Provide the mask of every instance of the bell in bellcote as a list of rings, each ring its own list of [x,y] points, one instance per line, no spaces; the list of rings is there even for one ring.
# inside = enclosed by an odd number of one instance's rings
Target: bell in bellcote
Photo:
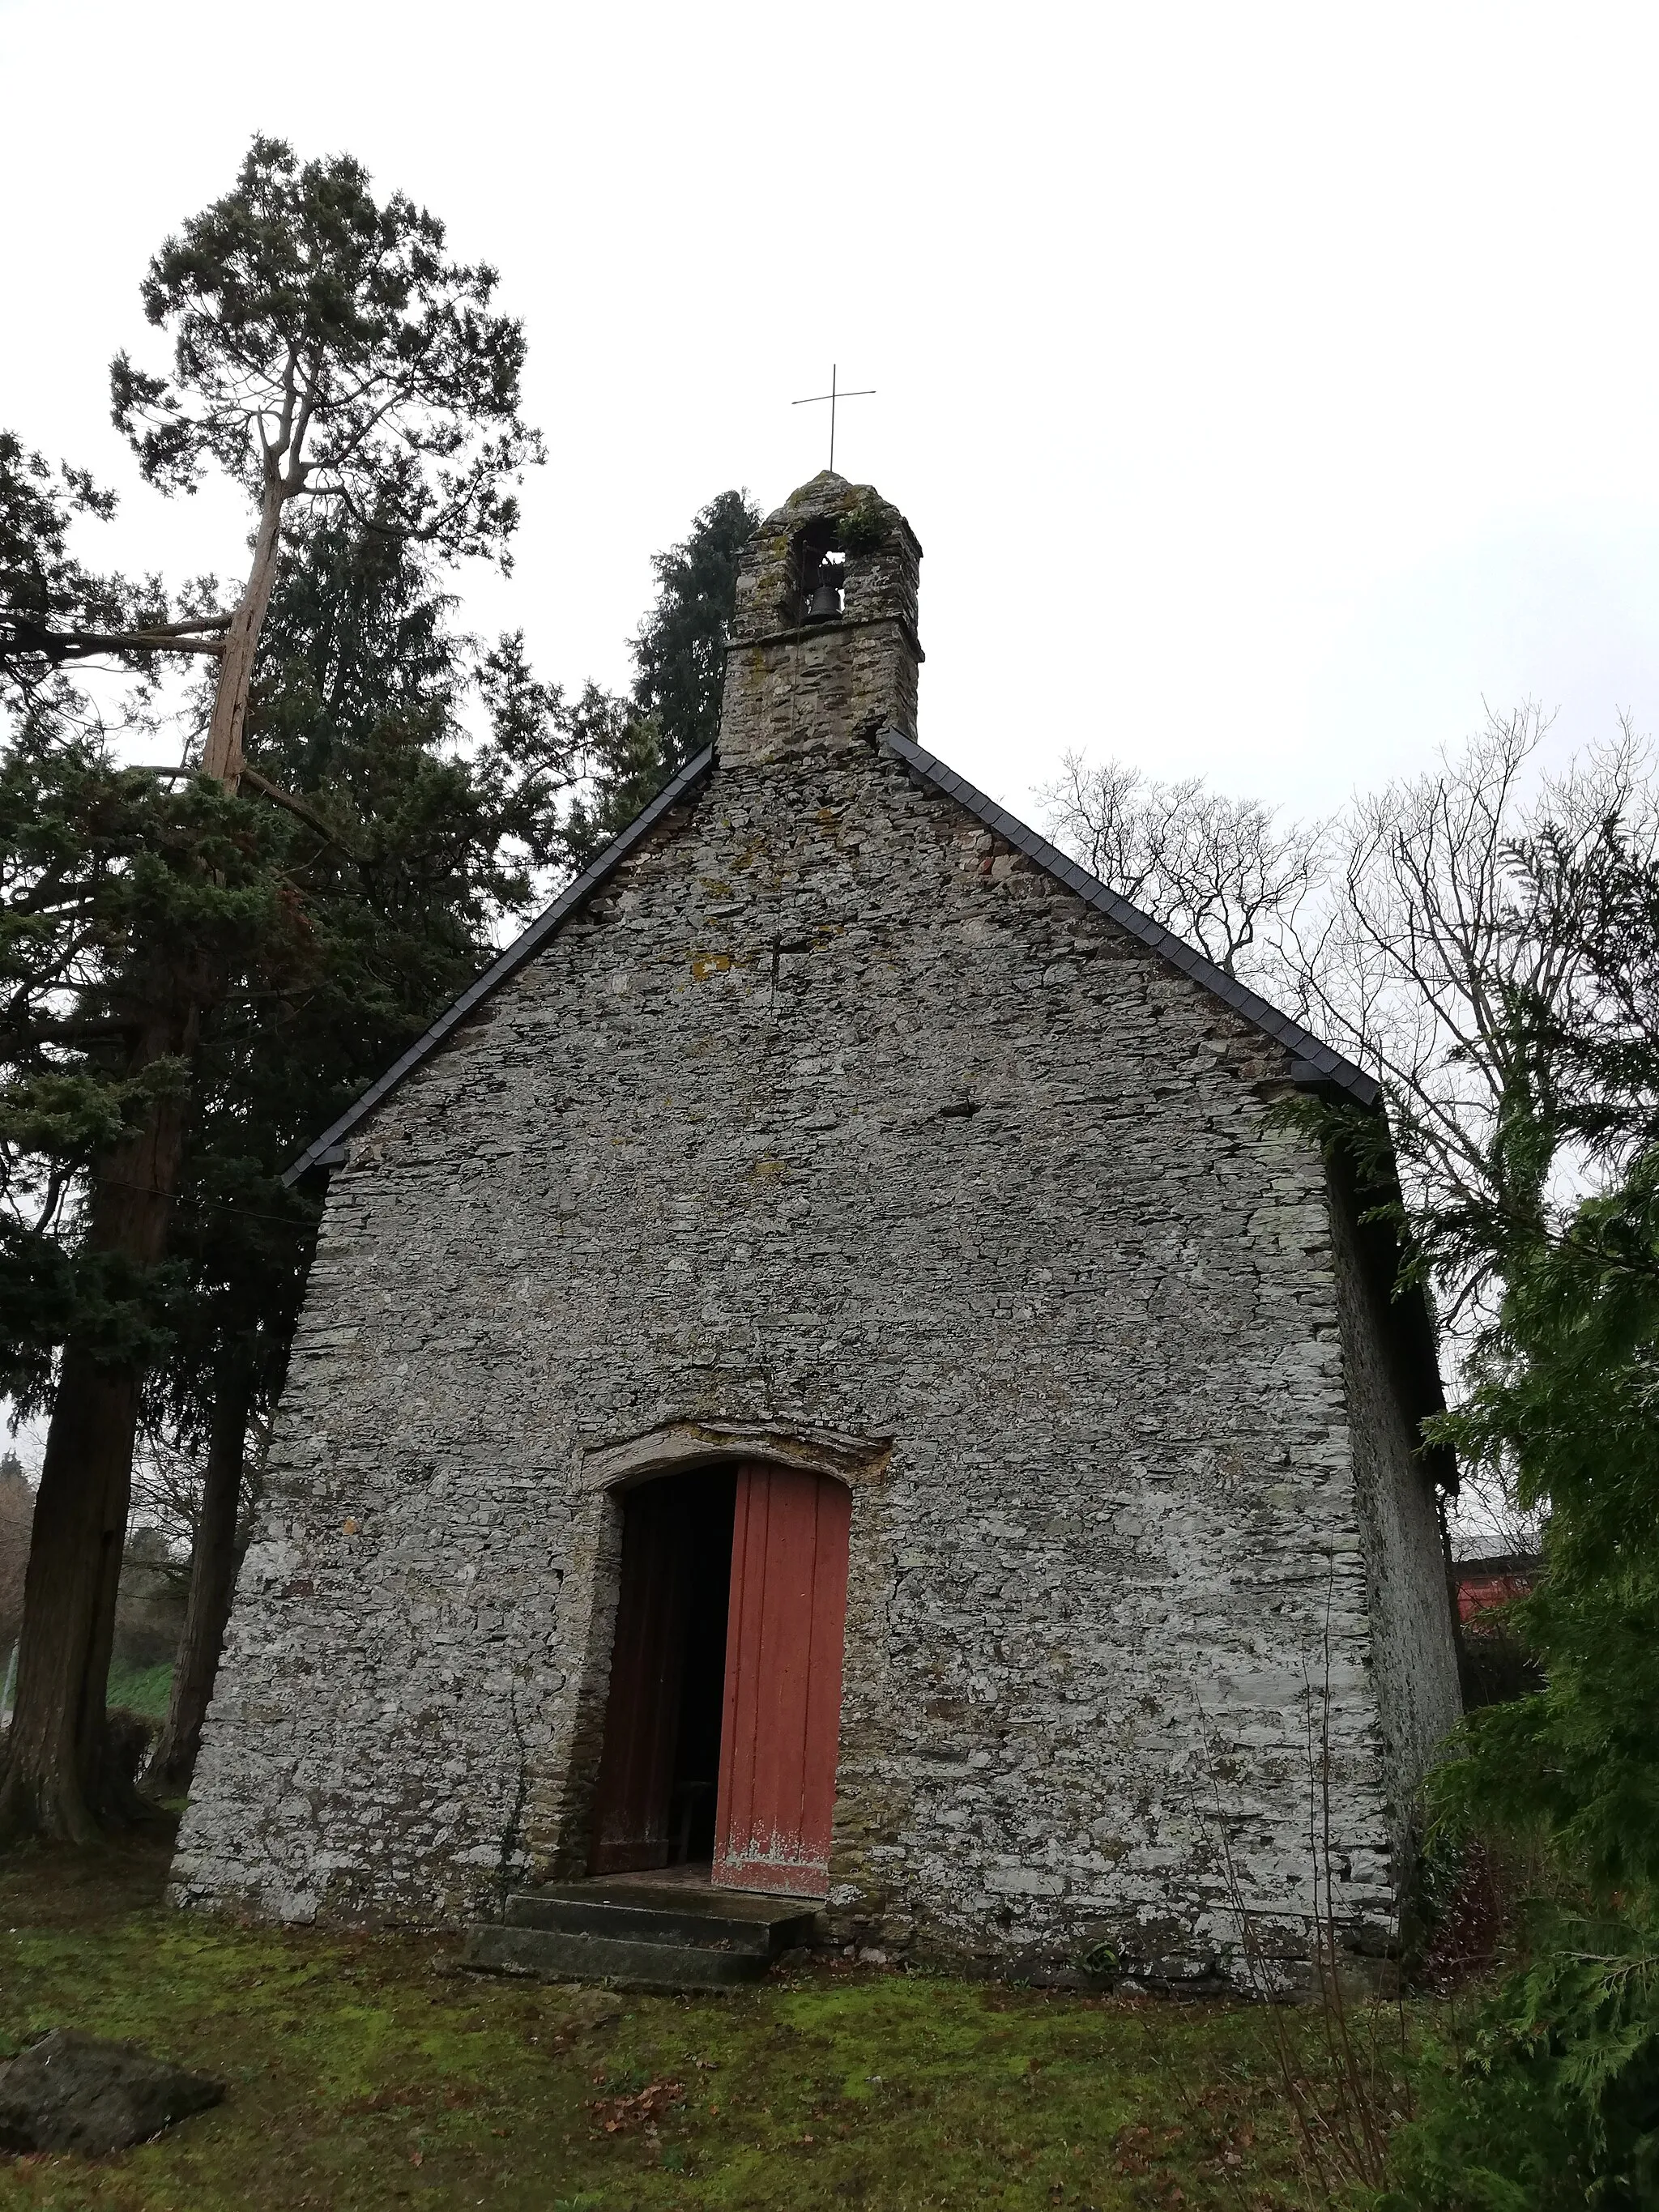
[[[810,623],[838,619],[843,610],[838,573],[826,564],[818,569],[805,610],[805,620]]]

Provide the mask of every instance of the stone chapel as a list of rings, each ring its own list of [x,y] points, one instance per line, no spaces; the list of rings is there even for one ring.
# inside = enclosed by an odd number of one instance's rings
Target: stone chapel
[[[1041,1977],[1243,1978],[1244,1947],[1294,1960],[1322,1915],[1360,1953],[1392,1942],[1418,1785],[1459,1706],[1446,1571],[1422,1418],[1442,1404],[1430,1316],[1392,1292],[1394,1250],[1335,1161],[1274,1108],[1309,1089],[1382,1112],[1371,1080],[1049,847],[918,742],[918,541],[890,505],[826,471],[764,522],[742,568],[718,744],[696,759],[295,1166],[328,1176],[327,1201],[255,1539],[246,1556],[173,1881],[178,1901],[293,1920],[476,1926],[480,1960],[626,1976],[629,1929],[647,1961],[701,1940],[730,1979],[744,1930]]]

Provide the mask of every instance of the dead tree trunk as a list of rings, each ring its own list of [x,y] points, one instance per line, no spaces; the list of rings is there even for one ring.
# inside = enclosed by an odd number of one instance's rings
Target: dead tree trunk
[[[100,1816],[120,1813],[131,1778],[111,1777],[105,1765],[106,1692],[126,1526],[141,1381],[136,1364],[103,1360],[85,1339],[71,1338],[64,1348],[35,1511],[25,1586],[14,1711],[0,1780],[0,1834],[30,1833],[79,1843],[94,1838]],[[86,1249],[147,1270],[163,1255],[182,1153],[186,1102],[176,1093],[154,1109],[148,1122],[105,1158],[94,1187]],[[133,1058],[136,1070],[165,1054],[187,1057],[196,1043],[201,993],[185,993],[170,1017],[149,1024]]]
[[[255,657],[277,572],[283,513],[288,492],[275,468],[269,468],[248,580],[225,633],[213,710],[203,760],[204,772],[221,780],[229,790],[236,790],[243,769],[243,736]]]
[[[246,1431],[253,1396],[246,1360],[234,1356],[226,1361],[218,1376],[202,1503],[193,1545],[186,1616],[174,1672],[167,1718],[146,1774],[147,1787],[161,1795],[187,1791],[198,1755],[204,1717],[215,1683],[238,1565],[237,1533]]]

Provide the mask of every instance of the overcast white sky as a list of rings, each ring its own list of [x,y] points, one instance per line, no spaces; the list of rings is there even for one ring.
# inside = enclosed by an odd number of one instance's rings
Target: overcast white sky
[[[0,0],[0,205],[5,210],[0,422],[123,489],[123,518],[99,556],[180,573],[240,567],[244,517],[223,490],[170,503],[143,489],[107,421],[106,360],[123,343],[159,365],[136,295],[145,261],[170,228],[227,187],[253,130],[288,136],[303,153],[346,149],[447,219],[456,251],[493,259],[529,334],[528,403],[551,453],[529,485],[515,579],[463,584],[475,623],[523,626],[544,673],[623,681],[626,639],[650,594],[648,561],[722,487],[744,483],[769,507],[823,464],[825,410],[790,408],[829,378],[878,388],[843,415],[840,463],[901,504],[923,541],[924,742],[1017,805],[1069,743],[1309,808],[1323,807],[1528,696],[1555,709],[1563,744],[1607,730],[1620,707],[1659,726],[1659,419],[1654,404],[1656,11],[1632,6],[1058,5],[519,5],[292,0],[283,10]]]
[[[1555,710],[1560,749],[1607,732],[1620,708],[1659,729],[1659,415],[1655,401],[1659,10],[1632,6],[1034,4],[582,5],[292,0],[279,12],[178,0],[146,10],[93,0],[0,0],[0,422],[122,489],[123,517],[88,557],[183,574],[241,568],[246,516],[223,488],[172,503],[144,490],[107,420],[106,362],[123,344],[161,366],[137,300],[142,270],[168,229],[228,187],[254,130],[287,136],[303,154],[345,149],[447,218],[459,253],[493,259],[529,334],[528,412],[546,431],[551,462],[528,483],[515,579],[463,580],[473,624],[523,627],[544,674],[626,681],[626,640],[650,595],[649,561],[719,489],[741,483],[771,507],[823,461],[824,410],[790,408],[829,376],[878,389],[843,415],[841,465],[900,503],[923,540],[923,740],[1018,808],[1070,744],[1318,811],[1528,697]]]

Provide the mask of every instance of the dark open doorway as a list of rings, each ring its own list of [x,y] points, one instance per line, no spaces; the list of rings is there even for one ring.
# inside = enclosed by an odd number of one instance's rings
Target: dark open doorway
[[[746,1462],[737,1467],[654,1479],[624,1494],[619,1595],[594,1815],[591,1872],[613,1876],[694,1867],[716,1887],[818,1896],[827,1893],[838,1752],[850,1518],[850,1492],[834,1478],[777,1464]]]
[[[708,1863],[714,1849],[736,1478],[730,1468],[666,1476],[642,1485],[624,1495],[620,1591],[593,1828],[592,1872],[601,1875]]]

